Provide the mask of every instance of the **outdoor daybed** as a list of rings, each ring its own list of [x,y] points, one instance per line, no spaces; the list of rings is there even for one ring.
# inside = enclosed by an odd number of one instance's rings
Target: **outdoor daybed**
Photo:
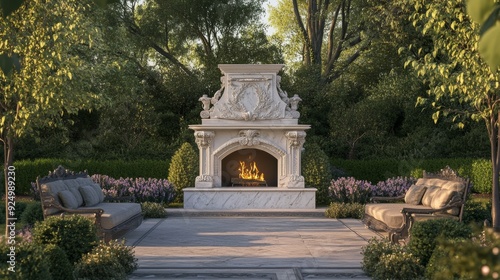
[[[118,238],[129,230],[136,228],[142,223],[143,218],[140,204],[131,202],[106,202],[111,198],[105,198],[102,190],[98,184],[94,183],[86,172],[75,173],[60,166],[53,172],[49,172],[48,176],[41,178],[37,178],[37,186],[40,193],[44,218],[55,215],[78,214],[94,218],[100,237],[107,241]],[[131,198],[119,199],[113,198],[112,201],[123,200],[131,200]]]
[[[388,232],[390,240],[395,243],[409,238],[410,230],[414,222],[423,220],[441,218],[449,218],[462,221],[464,206],[467,196],[471,186],[469,180],[458,176],[457,173],[447,166],[438,173],[434,174],[424,172],[423,178],[418,179],[416,183],[410,187],[404,196],[392,198],[375,197],[371,199],[374,203],[366,204],[363,222],[370,228],[379,231],[384,231]],[[404,203],[377,203],[383,201],[395,200],[404,200]]]

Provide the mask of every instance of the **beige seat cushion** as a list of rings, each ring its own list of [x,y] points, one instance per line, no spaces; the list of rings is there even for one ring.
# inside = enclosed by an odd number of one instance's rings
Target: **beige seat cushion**
[[[104,210],[101,221],[101,226],[105,229],[110,229],[118,225],[136,215],[141,213],[141,207],[139,203],[101,203],[93,207],[81,207],[81,209],[94,209],[99,208]]]
[[[430,207],[419,205],[409,205],[405,203],[375,203],[373,204],[367,204],[365,207],[365,214],[366,214],[384,223],[391,228],[400,228],[403,224],[403,216],[401,212],[403,208],[430,209]]]
[[[407,204],[417,205],[421,204],[421,201],[427,188],[425,185],[412,185],[408,190],[405,195],[404,199]]]

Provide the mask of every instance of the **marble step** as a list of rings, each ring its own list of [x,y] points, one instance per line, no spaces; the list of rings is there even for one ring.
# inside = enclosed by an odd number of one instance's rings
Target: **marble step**
[[[184,217],[225,217],[223,216],[232,217],[236,216],[247,217],[325,217],[326,208],[308,209],[248,209],[214,210],[202,210],[194,209],[172,208],[166,208],[167,216]]]

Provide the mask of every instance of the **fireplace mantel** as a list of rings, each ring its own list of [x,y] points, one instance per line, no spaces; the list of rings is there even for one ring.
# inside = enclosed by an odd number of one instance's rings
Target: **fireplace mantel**
[[[289,97],[287,93],[281,89],[279,71],[283,68],[282,64],[260,65],[238,65],[224,64],[219,66],[222,73],[221,82],[221,88],[211,97],[204,95],[198,100],[202,102],[201,124],[188,126],[194,131],[195,139],[199,149],[200,161],[200,173],[196,180],[194,188],[184,191],[186,208],[195,208],[193,201],[197,201],[195,206],[206,205],[201,200],[210,198],[210,209],[223,208],[228,206],[213,204],[213,199],[229,199],[227,195],[239,197],[231,201],[241,201],[240,195],[251,196],[252,189],[230,190],[223,185],[224,169],[222,163],[224,158],[230,154],[243,149],[254,149],[266,152],[277,159],[277,183],[273,191],[266,191],[262,192],[275,197],[270,201],[282,201],[282,206],[273,206],[277,208],[310,208],[311,202],[315,200],[314,189],[305,190],[304,179],[301,173],[301,153],[306,136],[306,131],[311,126],[297,123],[300,116],[298,109],[298,103],[302,100],[297,96]],[[247,202],[239,206],[231,205],[232,209],[239,208],[259,208],[267,204]],[[263,193],[254,188],[255,196]],[[298,201],[290,204],[288,200]],[[207,192],[210,188],[214,191]]]

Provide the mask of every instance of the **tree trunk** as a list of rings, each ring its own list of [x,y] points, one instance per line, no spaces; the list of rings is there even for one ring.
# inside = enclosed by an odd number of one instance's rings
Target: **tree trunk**
[[[5,230],[5,242],[7,242],[9,234],[9,222],[10,218],[13,218],[13,215],[10,215],[8,199],[9,187],[9,173],[9,168],[13,163],[13,153],[14,151],[13,138],[9,136],[5,136],[3,140],[4,148],[4,173],[5,195],[5,225],[6,223]]]
[[[492,177],[492,227],[495,232],[500,232],[500,198],[499,179],[500,147],[500,131],[498,126],[498,122],[500,119],[500,112],[496,114],[492,114],[490,121],[490,134],[491,156],[493,176]]]

